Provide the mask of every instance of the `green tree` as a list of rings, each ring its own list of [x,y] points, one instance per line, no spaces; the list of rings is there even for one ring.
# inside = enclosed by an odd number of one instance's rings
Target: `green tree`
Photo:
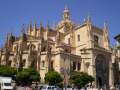
[[[40,80],[40,76],[38,72],[34,69],[33,68],[29,68],[27,69],[23,69],[23,70],[18,72],[16,76],[16,80],[18,85],[29,85],[33,83],[31,82],[39,82]]]
[[[91,83],[95,80],[91,75],[88,75],[88,81]]]
[[[84,87],[85,85],[94,81],[94,78],[86,73],[81,72],[79,73],[73,74],[70,76],[70,80],[75,86],[80,87]]]
[[[30,76],[30,79],[34,82],[40,81],[40,74],[37,72],[38,71],[33,68],[28,68],[30,69],[25,69],[26,72],[29,72]]]
[[[16,77],[16,81],[18,85],[23,85],[21,86],[27,85],[32,83],[30,79],[30,75],[29,72],[21,71],[17,73]]]
[[[50,85],[56,85],[60,84],[63,80],[59,73],[55,71],[49,71],[49,72],[45,74],[45,82],[49,84]]]
[[[16,73],[16,69],[8,66],[1,65],[0,68],[0,75],[3,76],[8,76],[13,77]]]

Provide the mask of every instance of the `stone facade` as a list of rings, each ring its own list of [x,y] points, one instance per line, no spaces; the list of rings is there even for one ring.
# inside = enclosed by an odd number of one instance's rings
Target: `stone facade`
[[[116,44],[115,45],[112,49],[112,61],[114,74],[114,84],[116,85],[120,84],[120,34],[114,37],[115,41],[116,39]]]
[[[36,24],[33,26],[29,23],[27,30],[21,32],[20,37],[16,37],[11,34],[13,33],[8,33],[4,47],[0,51],[0,64],[3,65],[8,65],[12,67],[23,68],[33,67],[37,69],[40,73],[41,79],[41,83],[44,83],[44,77],[48,70],[53,69],[61,74],[62,76],[67,75],[66,82],[68,84],[70,84],[68,80],[71,72],[75,71],[80,72],[85,72],[94,77],[95,77],[95,83],[96,87],[101,87],[113,85],[112,78],[112,74],[111,63],[112,65],[111,57],[111,53],[109,45],[108,30],[106,23],[104,24],[103,28],[99,28],[93,25],[89,16],[79,25],[77,25],[71,21],[69,12],[68,8],[65,8],[63,12],[63,16],[62,18],[55,27],[54,29],[51,29],[48,24],[46,28],[42,26],[42,23],[39,28],[38,28]]]

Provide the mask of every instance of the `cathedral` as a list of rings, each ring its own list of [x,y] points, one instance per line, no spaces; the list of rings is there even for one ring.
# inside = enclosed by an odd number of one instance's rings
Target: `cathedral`
[[[102,28],[97,27],[91,22],[91,18],[88,16],[80,25],[76,25],[71,19],[69,10],[66,6],[63,12],[62,18],[54,28],[55,29],[51,28],[48,24],[45,28],[41,23],[39,27],[38,28],[35,22],[34,25],[30,24],[29,24],[27,29],[23,29],[19,37],[14,36],[12,33],[8,33],[6,39],[5,43],[3,48],[0,49],[0,64],[3,65],[7,65],[12,67],[21,68],[26,68],[31,67],[36,68],[36,69],[40,74],[41,79],[41,83],[44,83],[44,79],[45,75],[49,70],[53,70],[53,69],[62,75],[65,75],[67,86],[69,83],[69,79],[71,72],[75,71],[78,72],[85,72],[91,75],[95,78],[95,86],[98,87],[102,87],[106,86],[108,87],[113,85],[113,79],[112,81],[113,74],[112,67],[111,52],[109,44],[108,29],[107,25],[108,24],[104,23]]]
[[[113,75],[114,83],[115,85],[119,85],[120,83],[120,34],[116,35],[114,38],[116,41],[116,43],[112,49],[112,57],[113,71]]]

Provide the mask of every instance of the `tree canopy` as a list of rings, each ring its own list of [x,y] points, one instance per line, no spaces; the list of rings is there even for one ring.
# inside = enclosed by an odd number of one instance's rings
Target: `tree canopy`
[[[16,80],[18,85],[29,85],[33,83],[31,82],[36,82],[40,81],[40,76],[38,72],[34,69],[33,68],[29,68],[27,69],[23,69],[23,70],[18,72],[16,76]]]
[[[70,76],[70,81],[76,86],[80,87],[84,87],[85,85],[94,81],[94,78],[86,73],[81,72],[78,74],[74,74]]]
[[[49,72],[45,74],[45,82],[49,84],[50,85],[56,85],[62,82],[63,80],[59,73],[55,71],[49,71]]]
[[[1,65],[0,68],[0,75],[3,76],[8,76],[13,77],[16,73],[16,69],[8,66]]]

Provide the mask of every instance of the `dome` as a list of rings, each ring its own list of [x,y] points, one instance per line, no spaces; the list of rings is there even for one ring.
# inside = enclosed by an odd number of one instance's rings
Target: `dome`
[[[67,7],[66,6],[63,12],[63,16],[62,20],[58,22],[57,27],[57,29],[63,28],[64,26],[71,27],[69,26],[74,26],[73,22],[70,20],[70,18],[69,11]]]

